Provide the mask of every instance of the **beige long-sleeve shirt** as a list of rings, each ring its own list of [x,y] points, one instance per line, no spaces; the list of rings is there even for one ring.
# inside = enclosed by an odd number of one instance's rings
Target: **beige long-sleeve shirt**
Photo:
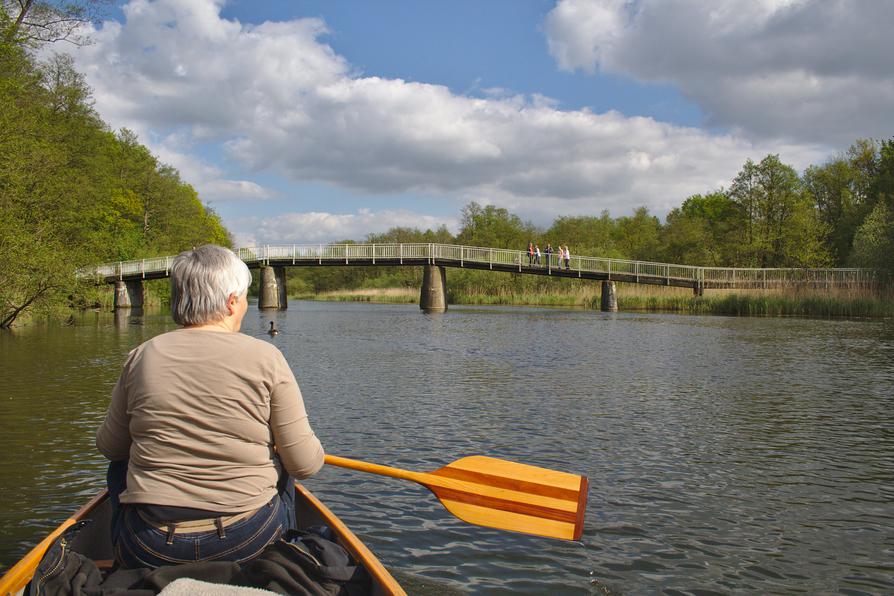
[[[235,513],[259,508],[275,495],[279,471],[274,446],[287,471],[298,479],[310,476],[323,466],[324,451],[310,426],[298,384],[282,354],[274,345],[242,334],[193,329],[181,329],[157,336],[131,351],[114,390],[106,419],[97,431],[96,442],[99,451],[111,460],[129,459],[126,491],[121,494],[121,502],[185,507]]]

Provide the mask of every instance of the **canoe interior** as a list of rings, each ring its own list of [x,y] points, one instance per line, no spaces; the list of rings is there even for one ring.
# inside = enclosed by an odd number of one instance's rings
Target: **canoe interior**
[[[358,561],[362,562],[373,577],[373,594],[377,596],[382,595],[401,595],[405,592],[367,547],[327,508],[309,491],[300,484],[296,484],[296,516],[300,528],[326,524],[338,535],[339,541]],[[113,547],[110,538],[111,504],[108,498],[104,498],[94,507],[83,515],[83,519],[93,520],[84,526],[71,541],[74,550],[99,563],[100,567],[108,566],[114,558]],[[34,568],[29,570],[31,575],[39,560],[39,556],[33,564]],[[23,594],[20,589],[12,594]]]

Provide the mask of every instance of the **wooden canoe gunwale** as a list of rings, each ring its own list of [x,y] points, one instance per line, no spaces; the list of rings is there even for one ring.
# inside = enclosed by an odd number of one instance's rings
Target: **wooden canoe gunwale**
[[[33,548],[0,578],[0,596],[6,596],[17,593],[25,587],[32,577],[36,568],[46,552],[55,540],[67,529],[88,515],[98,506],[108,498],[107,490],[103,489],[61,524]]]
[[[357,561],[361,561],[366,569],[374,579],[374,583],[378,584],[390,594],[397,596],[407,596],[405,592],[378,559],[370,550],[335,514],[304,486],[296,482],[296,502],[303,498],[323,518],[325,522],[340,538],[340,543]]]
[[[373,553],[338,517],[304,486],[296,482],[296,511],[303,507],[309,509],[323,520],[338,536],[340,544],[367,569],[373,579],[374,594],[386,594],[398,596],[407,596],[405,592]],[[79,521],[86,518],[108,499],[108,492],[103,489],[57,527],[3,575],[0,579],[0,596],[13,596],[20,594],[32,577],[43,556],[55,540],[67,529]]]

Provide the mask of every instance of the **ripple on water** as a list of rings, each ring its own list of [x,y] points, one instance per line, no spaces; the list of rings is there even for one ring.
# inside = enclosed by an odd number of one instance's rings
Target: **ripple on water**
[[[328,467],[307,483],[416,594],[483,593],[546,593],[565,594],[894,593],[894,484],[894,326],[887,323],[612,314],[557,309],[453,308],[441,317],[422,317],[415,306],[294,303],[277,315],[277,343],[296,373],[315,429],[330,453],[417,470],[433,470],[459,457],[479,453],[589,475],[591,489],[583,543],[552,541],[469,526],[453,518],[427,490],[411,483]],[[71,328],[36,328],[16,335],[0,334],[0,376],[5,383],[0,419],[0,567],[10,563],[103,484],[105,461],[94,452],[92,432],[102,419],[121,363],[136,344],[173,327],[165,316],[145,316],[137,324],[116,325],[112,317],[91,315]],[[262,338],[270,316],[250,310],[245,332]]]

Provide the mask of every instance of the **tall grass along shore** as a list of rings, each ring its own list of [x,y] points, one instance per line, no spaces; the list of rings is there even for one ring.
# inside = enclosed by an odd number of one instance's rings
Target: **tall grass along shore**
[[[675,312],[679,313],[745,316],[797,316],[831,318],[881,318],[894,316],[894,292],[859,289],[820,291],[791,288],[772,290],[706,290],[704,296],[694,296],[690,289],[617,283],[617,302],[620,311]],[[493,291],[460,290],[451,292],[448,286],[448,302],[452,304],[475,305],[518,305],[591,308],[600,309],[600,286],[596,284],[591,287],[580,286],[567,291],[535,291],[515,292],[504,289]],[[405,288],[377,288],[300,294],[294,298],[327,301],[355,301],[385,303],[416,303],[419,299],[419,289]]]

